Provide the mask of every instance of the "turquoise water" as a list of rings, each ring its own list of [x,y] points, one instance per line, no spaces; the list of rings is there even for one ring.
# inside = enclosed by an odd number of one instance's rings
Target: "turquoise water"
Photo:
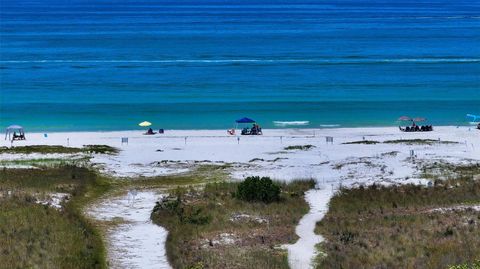
[[[247,116],[255,119],[264,127],[277,127],[273,121],[309,121],[304,127],[339,126],[375,126],[396,125],[398,116],[406,115],[427,117],[434,125],[467,124],[466,113],[480,114],[480,3],[476,1],[405,1],[394,3],[390,1],[174,1],[50,1],[0,1],[0,127],[18,123],[33,131],[78,130],[120,130],[137,128],[136,123],[146,120],[153,122],[155,127],[170,129],[230,128],[235,119]]]

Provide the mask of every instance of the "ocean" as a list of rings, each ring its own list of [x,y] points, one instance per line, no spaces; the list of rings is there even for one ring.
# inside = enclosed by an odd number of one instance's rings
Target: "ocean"
[[[432,125],[468,125],[467,113],[480,114],[480,2],[475,0],[463,1],[351,1],[219,0],[197,1],[117,0],[63,1],[41,0],[0,0],[0,129],[12,124],[21,124],[29,131],[55,131],[128,130],[140,128],[136,124],[145,120],[152,122],[155,128],[174,129],[226,129],[232,127],[236,118],[252,117],[264,128],[300,127],[304,128],[382,126],[395,126],[399,116],[426,117]]]

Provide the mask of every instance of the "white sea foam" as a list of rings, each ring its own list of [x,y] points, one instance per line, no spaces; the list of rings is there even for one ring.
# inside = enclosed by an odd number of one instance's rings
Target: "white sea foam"
[[[341,125],[339,124],[323,124],[319,125],[320,127],[325,128],[331,128],[338,127]]]
[[[339,59],[177,59],[155,60],[94,60],[79,60],[63,59],[45,60],[47,59],[39,60],[4,60],[0,61],[1,64],[12,63],[92,63],[90,64],[99,63],[167,63],[206,63],[204,64],[213,63],[290,63],[306,63],[329,64],[350,64],[373,63],[398,63],[407,62],[430,63],[471,63],[480,62],[480,58],[402,58],[380,59],[371,58],[357,59],[341,58]]]
[[[277,126],[285,127],[286,126],[303,126],[308,125],[311,123],[308,121],[273,121],[274,125]]]

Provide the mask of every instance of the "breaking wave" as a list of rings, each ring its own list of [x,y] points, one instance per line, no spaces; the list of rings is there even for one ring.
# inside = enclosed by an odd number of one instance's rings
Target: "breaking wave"
[[[288,126],[305,126],[310,124],[310,122],[308,121],[273,121],[274,125],[277,126],[283,127]]]

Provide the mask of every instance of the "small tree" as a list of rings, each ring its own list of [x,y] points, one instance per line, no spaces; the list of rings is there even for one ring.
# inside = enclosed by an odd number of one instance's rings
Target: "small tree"
[[[247,177],[243,182],[239,184],[235,196],[239,199],[247,201],[257,201],[261,202],[268,203],[279,200],[280,192],[280,186],[276,184],[268,177],[261,177],[263,178],[257,176],[253,177]]]

